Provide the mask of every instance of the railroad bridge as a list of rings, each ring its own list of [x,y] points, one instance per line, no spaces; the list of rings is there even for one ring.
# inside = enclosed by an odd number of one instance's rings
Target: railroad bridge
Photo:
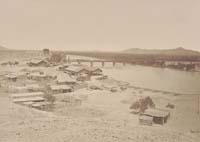
[[[113,67],[117,64],[122,64],[124,67],[127,63],[123,61],[119,61],[105,60],[92,60],[78,59],[73,59],[71,60],[66,61],[70,64],[73,63],[81,64],[84,63],[89,63],[91,67],[93,67],[95,63],[101,63],[102,67],[104,67],[106,63],[112,63]]]

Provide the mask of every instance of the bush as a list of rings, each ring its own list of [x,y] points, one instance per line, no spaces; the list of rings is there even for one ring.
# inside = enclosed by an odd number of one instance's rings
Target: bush
[[[51,62],[55,63],[59,63],[63,61],[64,61],[65,57],[65,55],[60,53],[55,53],[51,55],[50,60]]]
[[[48,103],[49,101],[50,104],[54,104],[54,103],[56,100],[55,96],[53,96],[51,90],[50,92],[50,87],[49,86],[45,86],[45,93],[44,97]]]
[[[46,101],[50,102],[51,104],[55,104],[54,103],[56,99],[52,94],[45,94],[44,99],[45,97]]]

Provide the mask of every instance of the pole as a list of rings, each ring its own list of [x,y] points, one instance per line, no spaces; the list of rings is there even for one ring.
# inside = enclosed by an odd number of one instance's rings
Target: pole
[[[200,112],[200,96],[198,96],[198,116]]]

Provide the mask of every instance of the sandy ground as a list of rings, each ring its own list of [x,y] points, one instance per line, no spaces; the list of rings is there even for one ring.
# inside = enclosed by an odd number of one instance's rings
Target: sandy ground
[[[129,106],[131,105],[122,102],[122,100],[130,99],[132,95],[130,95],[133,90],[132,89],[123,92],[111,93],[108,91],[91,91],[83,90],[80,92],[88,93],[88,100],[84,102],[81,106],[69,107],[65,107],[57,109],[53,112],[45,112],[13,104],[6,95],[1,95],[0,104],[0,141],[5,142],[42,142],[46,141],[53,142],[84,141],[82,142],[94,141],[98,142],[103,141],[103,142],[116,141],[122,142],[126,141],[151,142],[161,142],[159,141],[168,142],[198,142],[200,139],[199,133],[192,133],[191,130],[194,131],[200,130],[200,116],[197,115],[195,107],[195,96],[188,98],[188,96],[171,96],[162,98],[162,94],[153,94],[151,95],[156,104],[160,106],[168,102],[176,102],[176,106],[174,110],[171,110],[171,117],[167,124],[163,126],[159,125],[147,126],[141,126],[138,122],[138,116],[130,113]]]
[[[107,90],[92,90],[84,89],[76,92],[73,94],[86,94],[89,98],[85,101],[83,101],[81,106],[61,106],[57,108],[52,112],[48,112],[40,111],[35,109],[13,104],[9,98],[9,93],[3,91],[3,89],[0,89],[0,142],[62,142],[114,142],[112,141],[121,142],[200,142],[200,115],[197,114],[197,102],[198,96],[191,95],[189,96],[184,95],[176,96],[169,94],[156,93],[154,92],[137,90],[130,88],[124,91],[118,91],[114,93]],[[130,108],[129,110],[131,100],[134,96],[139,94],[140,95],[147,95],[152,98],[158,108],[163,108],[169,103],[174,104],[175,108],[170,110],[171,116],[168,122],[164,125],[143,126],[138,123],[138,115],[132,114]]]

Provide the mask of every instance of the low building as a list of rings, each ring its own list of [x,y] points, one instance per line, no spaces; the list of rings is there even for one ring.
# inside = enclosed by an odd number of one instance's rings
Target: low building
[[[78,90],[83,89],[88,87],[88,84],[83,82],[79,83],[78,83],[74,85],[73,86],[73,90]]]
[[[38,59],[34,59],[29,62],[27,64],[32,67],[40,67],[38,66],[42,67],[46,67],[50,65],[49,64],[46,60]]]
[[[27,92],[27,88],[24,86],[10,86],[9,88],[9,92],[18,93],[16,92],[24,93],[22,92]]]
[[[67,73],[74,76],[77,76],[82,73],[86,72],[82,67],[78,66],[71,66],[65,69],[66,74]]]
[[[68,75],[66,74],[61,74],[63,75],[58,75],[56,80],[57,84],[61,85],[65,85],[63,84],[68,85],[72,85],[76,84],[76,80],[72,78]]]
[[[50,88],[53,94],[57,94],[62,93],[72,92],[73,91],[72,87],[71,87],[67,85],[51,85]]]
[[[23,93],[11,94],[12,99],[17,99],[26,98],[39,97],[43,97],[44,95],[44,93],[42,92],[32,92],[30,93]]]
[[[55,95],[56,99],[56,100],[60,101],[65,102],[66,105],[74,106],[78,106],[82,104],[82,99],[78,96],[74,95],[74,93],[63,93]]]
[[[108,79],[108,76],[107,75],[103,75],[101,76],[96,78],[96,80],[104,80]]]
[[[51,106],[52,104],[48,102],[37,102],[30,105],[30,106],[37,109],[42,110],[48,110]]]
[[[32,92],[35,91],[41,91],[42,89],[41,85],[40,87],[39,84],[29,84],[25,86],[27,89],[27,90]]]
[[[28,98],[19,98],[13,99],[14,104],[15,103],[19,103],[30,102],[42,102],[46,100],[42,97],[30,97]]]
[[[67,68],[66,67],[65,72],[66,72],[72,75],[79,76],[82,74],[86,74],[90,76],[97,75],[102,75],[102,70],[99,68],[90,67],[84,66],[85,67],[79,66],[71,66]]]
[[[200,72],[200,65],[199,64],[195,66],[195,71]]]
[[[45,80],[49,78],[46,74],[37,72],[33,73],[31,73],[28,75],[28,79],[30,79],[40,81]]]
[[[77,77],[77,81],[83,81],[81,82],[88,81],[91,79],[91,76],[85,73],[80,73]]]
[[[12,74],[9,74],[5,75],[6,79],[10,81],[16,82],[18,78],[16,75]]]
[[[145,125],[152,126],[153,124],[153,117],[149,116],[141,115],[139,118],[139,122],[141,125]]]
[[[62,64],[64,65],[59,65],[57,68],[57,70],[64,71],[70,66],[67,64]]]
[[[101,75],[102,75],[103,72],[102,69],[94,67],[83,67],[83,68],[86,72],[88,74],[92,76]]]
[[[32,71],[32,70],[28,68],[24,68],[20,70],[20,72],[26,75],[30,74]]]
[[[41,102],[45,101],[44,97],[44,93],[42,92],[33,92],[35,93],[31,92],[33,93],[23,93],[11,94],[11,98],[14,103],[21,103],[19,104],[24,103],[28,103],[37,102]]]
[[[19,86],[10,86],[9,90],[12,92],[17,92],[21,93],[26,92],[35,92],[42,91],[42,87],[37,84],[27,84],[29,85]]]
[[[157,124],[161,124],[162,125],[166,123],[167,123],[168,119],[170,116],[170,112],[168,111],[157,109],[147,109],[143,114],[142,112],[142,116],[148,116],[153,118],[153,123]]]

